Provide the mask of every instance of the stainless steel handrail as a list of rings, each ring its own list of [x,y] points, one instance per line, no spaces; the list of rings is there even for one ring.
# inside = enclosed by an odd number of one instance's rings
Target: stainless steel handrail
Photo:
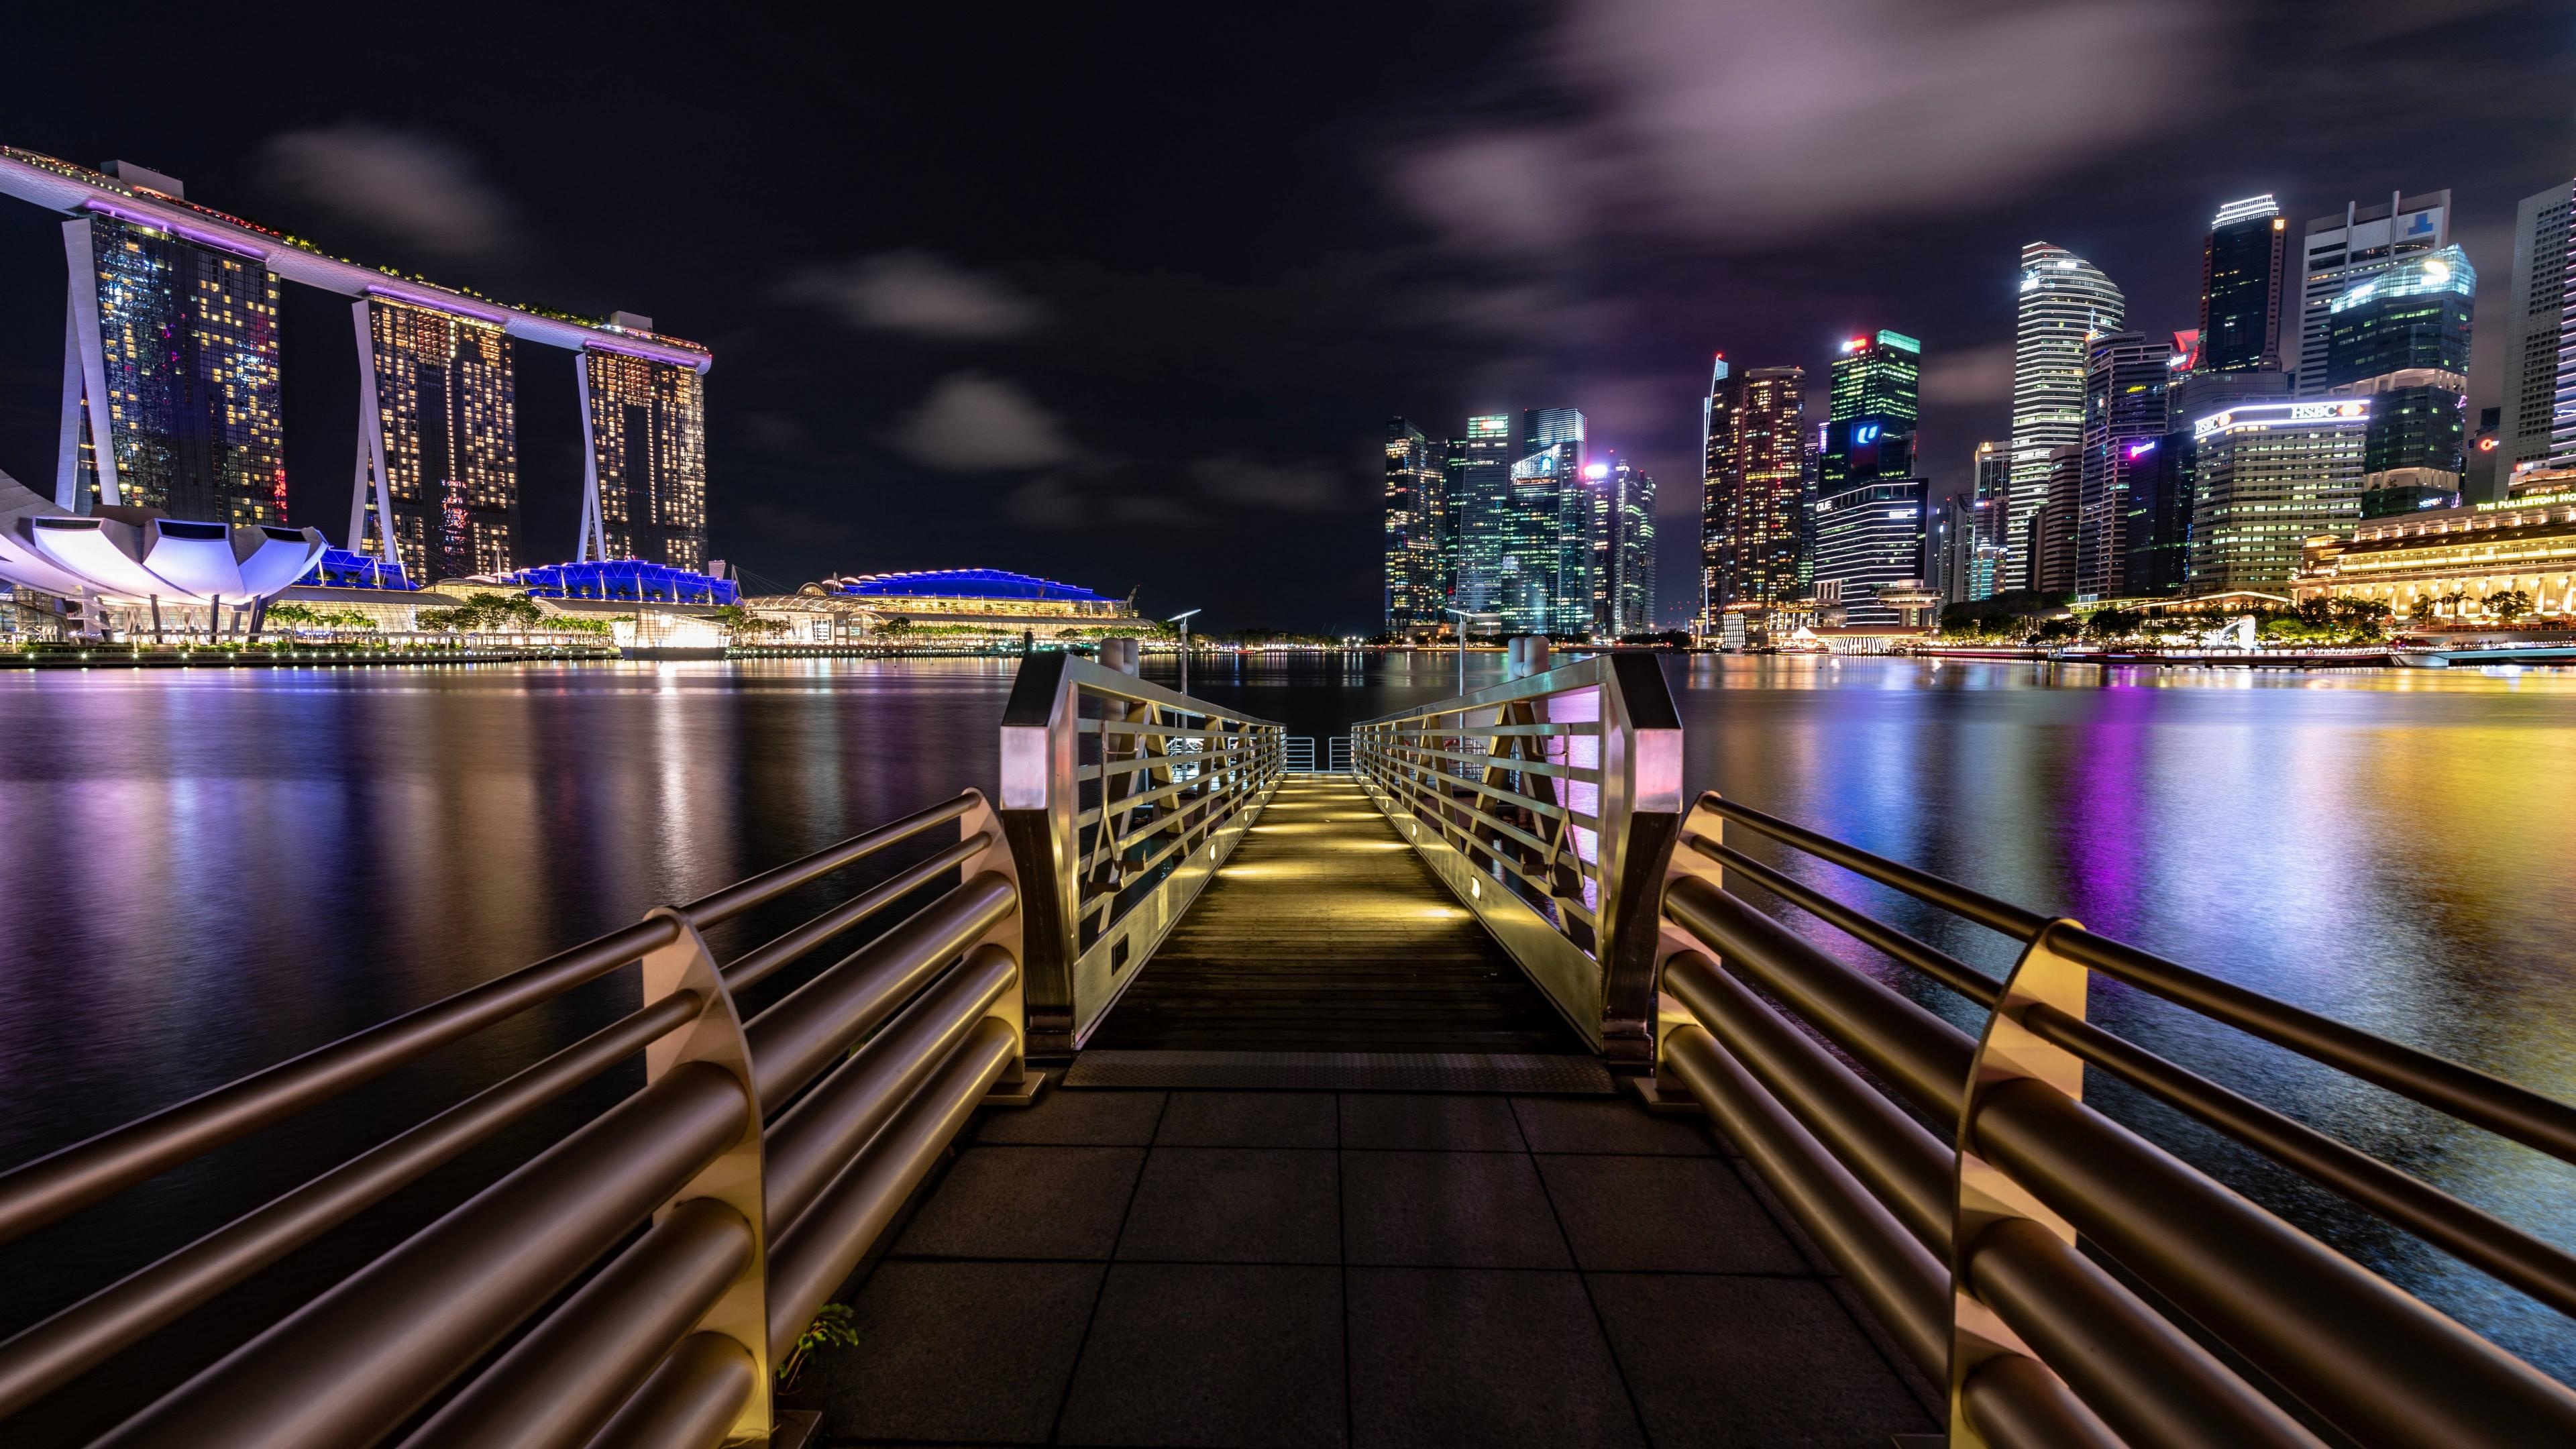
[[[1657,889],[1681,806],[1679,720],[1657,661],[1638,655],[1601,654],[1550,668],[1544,639],[1513,640],[1505,683],[1353,725],[1349,769],[1466,907],[1477,914],[1576,1028],[1615,1062],[1642,1071],[1652,1060]]]
[[[1690,811],[1662,893],[1670,931],[1661,980],[1686,1015],[1666,1025],[1660,1071],[1702,1101],[1929,1374],[1949,1379],[1953,1443],[2316,1444],[2310,1414],[2359,1444],[2516,1444],[2576,1439],[2576,1393],[2114,1123],[2080,1100],[2083,1067],[2106,1071],[2563,1311],[2576,1311],[2576,1257],[2311,1128],[2146,1052],[2083,1018],[2090,970],[2203,1009],[2205,1014],[2386,1086],[2545,1150],[2566,1104],[2305,1012],[1711,795]],[[1723,841],[1731,822],[2026,943],[2014,973],[2000,982]],[[1736,876],[1991,1010],[1974,1038],[1734,896]],[[2077,1232],[2191,1323],[2179,1324],[2071,1247]],[[2199,1344],[2212,1335],[2260,1374],[2250,1381]],[[1867,1070],[1865,1079],[1807,1037],[1811,1031]],[[1950,1144],[1923,1130],[1913,1113],[1956,1133]]]
[[[876,1197],[917,1183],[989,1088],[1023,1071],[1021,890],[999,815],[974,791],[702,898],[0,1176],[0,1236],[54,1220],[628,964],[642,963],[643,1007],[0,1344],[0,1442],[14,1416],[75,1377],[618,1063],[645,1053],[648,1084],[123,1422],[101,1443],[319,1446],[379,1441],[441,1391],[456,1390],[405,1444],[699,1443],[767,1435],[774,1318],[811,1319],[831,1265],[854,1263],[885,1225]],[[959,839],[721,968],[698,932],[945,825]],[[945,876],[961,883],[806,980],[746,1025],[731,999]],[[516,1333],[510,1351],[476,1367],[495,1344]],[[577,1283],[539,1322],[529,1317]]]

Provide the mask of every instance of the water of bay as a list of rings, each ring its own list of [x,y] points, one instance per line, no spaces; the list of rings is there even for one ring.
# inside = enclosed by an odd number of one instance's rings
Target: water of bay
[[[18,1163],[972,785],[990,788],[1009,662],[956,660],[164,673],[19,673],[0,684],[0,1166]],[[1909,661],[1701,658],[1667,663],[1687,729],[1687,781],[2350,1022],[2562,1096],[2576,1096],[2576,994],[2562,905],[2576,889],[2576,675],[2550,672],[2159,673]],[[0,1251],[0,1335],[243,1210],[541,1049],[607,1023],[634,1001],[631,975],[605,981],[359,1095]],[[2576,1246],[2576,1172],[2115,985],[2094,996],[2096,1020],[2401,1165],[2547,1238]],[[2098,1089],[2106,1108],[2561,1376],[2576,1378],[2576,1333],[2556,1315],[2118,1089]],[[1255,658],[1194,670],[1194,692],[1315,735],[1456,689],[1451,655]],[[433,1210],[561,1125],[541,1119],[317,1248],[317,1273]],[[1793,873],[1997,971],[2010,944],[1803,860]],[[1889,967],[1883,977],[1966,1025],[1974,1014]],[[267,1312],[252,1288],[200,1316]],[[1470,683],[1491,682],[1499,660],[1470,660]]]

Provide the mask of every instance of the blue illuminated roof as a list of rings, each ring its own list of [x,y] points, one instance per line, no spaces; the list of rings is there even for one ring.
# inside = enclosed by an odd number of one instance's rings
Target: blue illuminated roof
[[[1091,602],[1112,602],[1088,589],[1013,572],[987,569],[953,569],[874,575],[840,580],[841,593],[870,597],[986,598]]]
[[[532,567],[499,576],[502,581],[524,589],[534,597],[666,602],[726,606],[738,601],[738,586],[734,581],[688,570],[632,559],[598,562],[580,562]]]
[[[399,561],[382,560],[373,556],[335,548],[326,548],[302,582],[328,587],[413,591],[421,587],[409,581]]]

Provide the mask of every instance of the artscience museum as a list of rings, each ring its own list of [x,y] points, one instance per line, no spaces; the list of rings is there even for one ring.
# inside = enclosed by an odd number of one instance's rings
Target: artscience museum
[[[268,524],[238,526],[170,518],[153,509],[104,506],[87,515],[70,515],[6,475],[0,473],[0,583],[53,595],[82,606],[81,632],[159,633],[166,629],[221,631],[227,621],[256,627],[256,613],[266,601],[310,572],[326,546],[319,530]]]

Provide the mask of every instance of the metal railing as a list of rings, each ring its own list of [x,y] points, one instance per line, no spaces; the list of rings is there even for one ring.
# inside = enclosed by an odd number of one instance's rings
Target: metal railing
[[[1709,794],[1685,817],[1663,889],[1663,988],[1668,994],[1658,1078],[1696,1096],[1934,1382],[1948,1383],[1951,1445],[2527,1445],[2576,1442],[2576,1392],[2084,1104],[2085,1071],[2104,1072],[2562,1313],[2576,1311],[2576,1257],[2321,1132],[2150,1053],[2086,1020],[2088,985],[2097,973],[2565,1161],[2576,1161],[2576,1107],[2339,1023]],[[2020,960],[2000,982],[1727,843],[1729,823],[2022,942]],[[1746,904],[1728,881],[1754,885],[1988,1011],[1974,1037]]]
[[[698,1445],[765,1440],[772,1428],[772,1371],[996,1082],[1021,1080],[1019,875],[997,814],[972,791],[298,1057],[0,1175],[0,1243],[67,1217],[639,961],[643,988],[639,1009],[0,1342],[0,1442],[12,1442],[11,1415],[640,1052],[647,1084],[319,1294],[115,1427],[100,1444],[290,1448],[376,1444],[416,1420],[404,1446]],[[700,932],[896,845],[953,824],[958,841],[721,967]],[[914,892],[958,882],[746,1021],[736,997]]]
[[[1282,772],[1286,774],[1323,774],[1346,775],[1352,772],[1353,740],[1348,734],[1323,738],[1320,756],[1317,738],[1308,736],[1283,736]]]
[[[1027,886],[1027,996],[1031,1054],[1053,1060],[1078,1048],[1243,836],[1283,774],[1286,743],[1282,727],[1136,678],[1134,640],[1108,640],[1100,664],[1067,654],[1037,655],[1022,663],[1002,725],[1002,819]]]
[[[1641,1072],[1653,1061],[1658,888],[1681,807],[1681,730],[1659,663],[1644,655],[1602,654],[1550,670],[1545,639],[1513,639],[1503,684],[1353,726],[1354,772],[1423,857],[1587,1039],[1613,1062]]]

